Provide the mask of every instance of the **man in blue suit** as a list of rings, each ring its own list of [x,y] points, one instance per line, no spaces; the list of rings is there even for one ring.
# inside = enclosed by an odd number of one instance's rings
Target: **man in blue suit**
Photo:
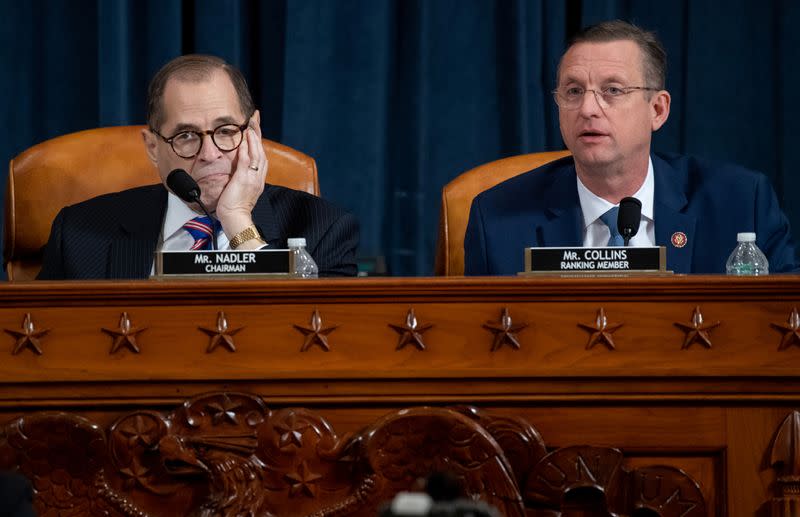
[[[758,245],[769,259],[770,272],[794,271],[798,268],[788,222],[766,177],[740,167],[681,156],[650,153],[651,135],[668,120],[671,97],[665,88],[666,53],[654,34],[622,21],[610,21],[585,29],[574,38],[559,64],[558,86],[553,95],[558,105],[561,136],[573,155],[510,179],[477,196],[472,205],[465,240],[465,274],[470,275],[509,275],[524,270],[523,249],[527,247],[566,246],[606,246],[613,233],[603,220],[624,197],[633,196],[642,201],[642,216],[639,229],[630,246],[667,246],[667,268],[678,273],[724,273],[727,257],[735,246],[737,232],[756,232]]]

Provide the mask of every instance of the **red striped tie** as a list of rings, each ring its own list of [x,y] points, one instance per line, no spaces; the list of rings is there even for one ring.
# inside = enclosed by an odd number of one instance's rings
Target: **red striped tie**
[[[211,219],[205,216],[198,216],[184,224],[183,228],[191,234],[195,241],[190,250],[207,250],[211,249],[211,238],[213,230]]]

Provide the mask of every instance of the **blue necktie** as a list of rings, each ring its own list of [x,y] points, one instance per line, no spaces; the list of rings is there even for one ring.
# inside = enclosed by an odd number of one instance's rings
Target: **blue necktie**
[[[186,223],[183,227],[196,240],[190,249],[193,250],[210,250],[212,241],[211,237],[219,225],[218,221],[213,222],[209,217],[203,216],[198,216]]]
[[[619,207],[613,207],[599,217],[605,225],[610,229],[610,237],[607,246],[618,247],[624,245],[624,239],[617,229],[617,222]]]

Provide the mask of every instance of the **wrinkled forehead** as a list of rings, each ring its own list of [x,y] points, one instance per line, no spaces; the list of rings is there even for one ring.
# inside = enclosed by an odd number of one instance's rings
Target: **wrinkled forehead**
[[[209,129],[216,124],[233,122],[241,124],[244,117],[236,90],[227,73],[222,70],[216,70],[205,77],[171,77],[165,85],[162,108],[164,115],[163,126],[168,127],[175,125],[187,126],[196,126],[200,129]]]
[[[570,47],[563,56],[559,64],[558,75],[558,84],[562,85],[571,82],[582,84],[594,83],[598,84],[606,82],[617,81],[625,83],[638,83],[644,81],[644,57],[642,51],[634,41],[626,40],[605,42],[581,42]]]

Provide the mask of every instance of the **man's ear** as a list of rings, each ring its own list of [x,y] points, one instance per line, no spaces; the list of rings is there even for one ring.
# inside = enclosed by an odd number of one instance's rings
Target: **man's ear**
[[[151,132],[148,128],[141,129],[141,133],[145,147],[146,152],[150,160],[154,166],[158,167],[157,148],[157,144],[158,144],[156,135]]]
[[[655,93],[653,100],[651,98],[652,113],[653,115],[651,125],[652,131],[657,131],[667,120],[670,112],[671,96],[666,90],[661,90]]]

